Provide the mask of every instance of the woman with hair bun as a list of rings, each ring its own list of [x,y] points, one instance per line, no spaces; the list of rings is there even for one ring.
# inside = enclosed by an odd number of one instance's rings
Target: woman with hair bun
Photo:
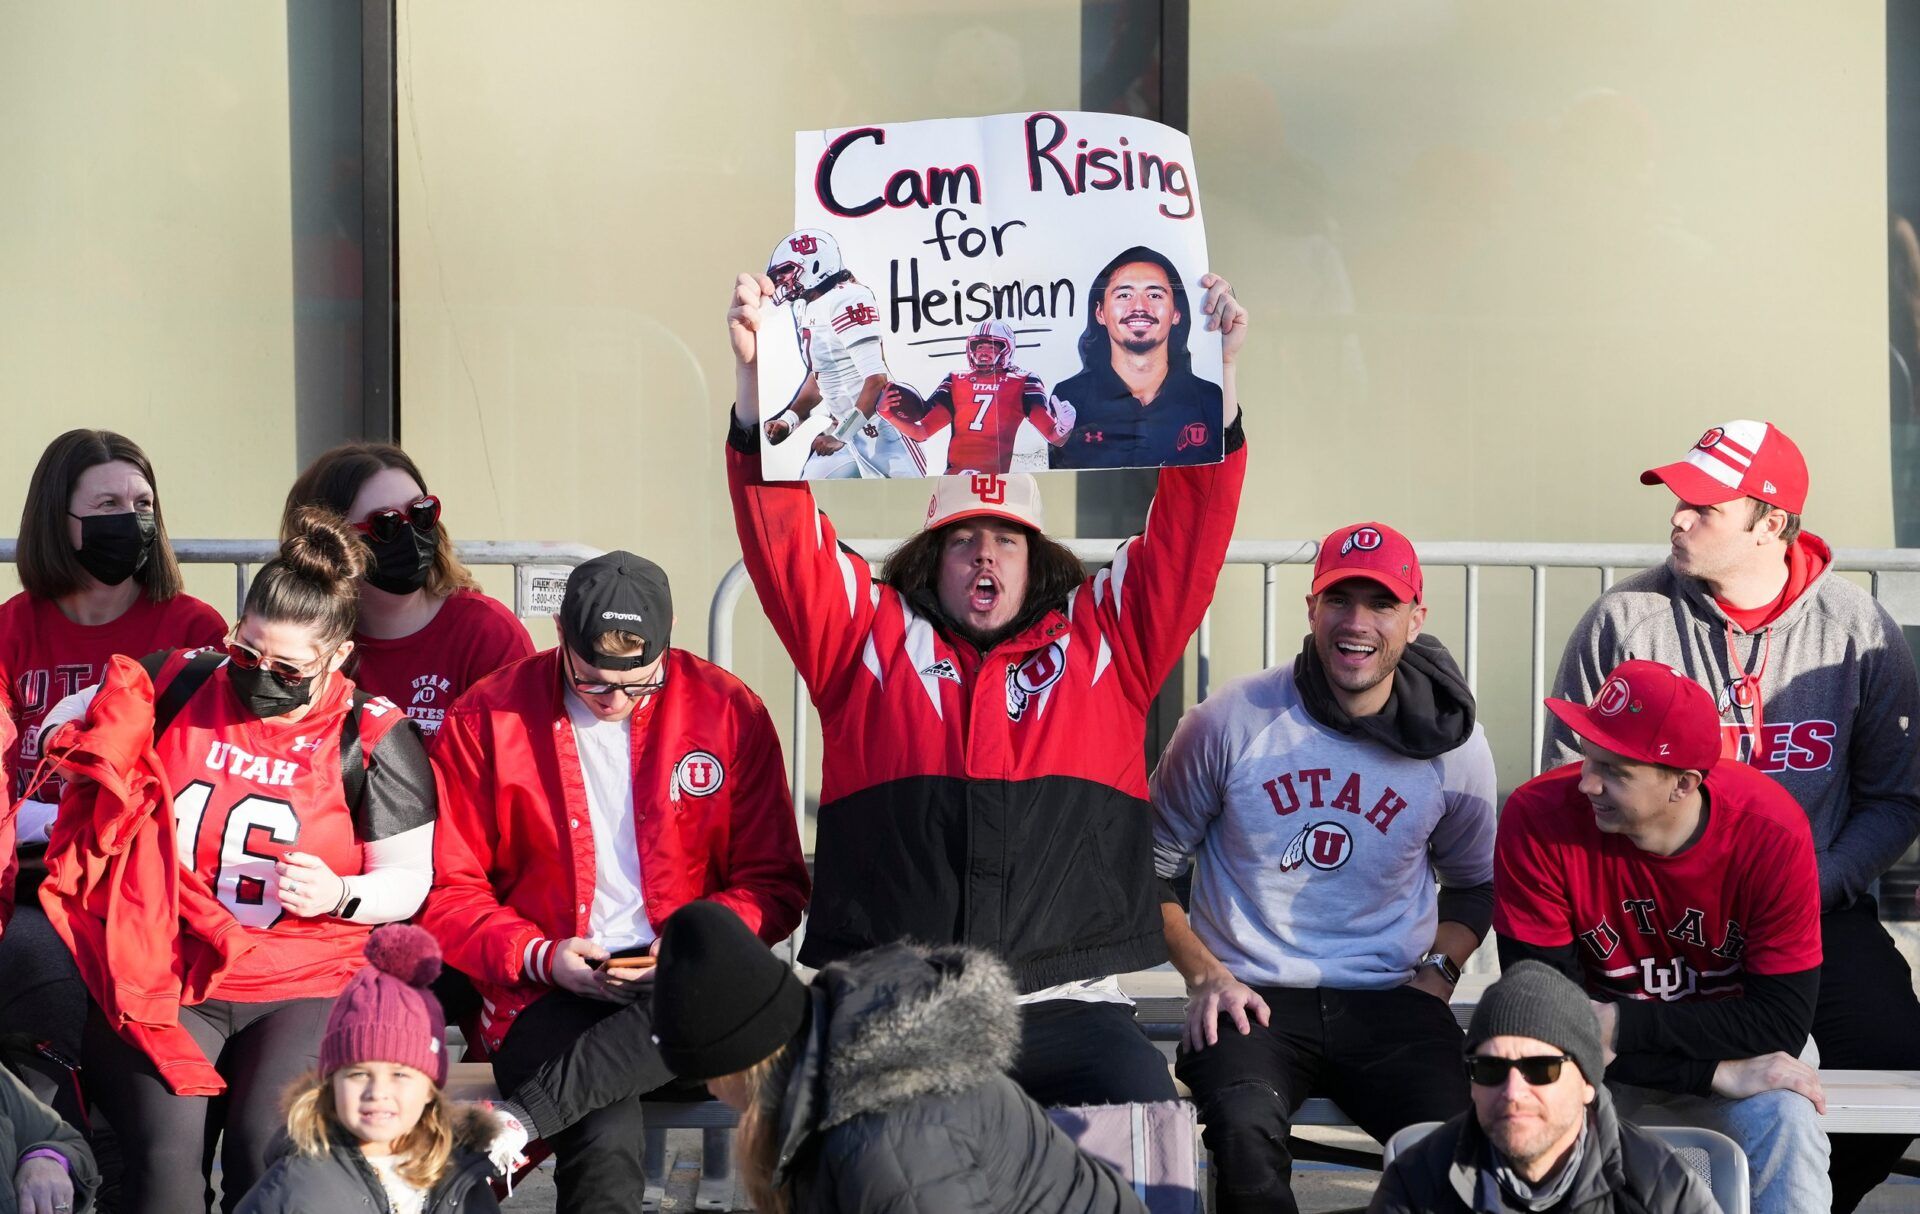
[[[441,500],[428,491],[418,466],[398,445],[360,441],[323,452],[296,480],[288,494],[283,520],[283,536],[301,507],[320,505],[341,515],[360,535],[369,555],[360,595],[353,676],[357,685],[402,706],[430,743],[448,707],[473,684],[500,667],[534,654],[527,630],[507,607],[481,592],[456,555],[441,516]]]
[[[279,553],[253,579],[239,620],[219,647],[114,660],[98,687],[65,700],[50,713],[43,742],[50,764],[85,783],[72,790],[52,833],[42,902],[73,953],[93,1000],[84,1037],[89,1090],[115,1126],[126,1161],[122,1205],[131,1214],[205,1210],[202,1154],[213,1096],[224,1092],[223,1209],[230,1213],[262,1172],[281,1117],[276,1103],[290,1081],[313,1065],[332,1000],[365,962],[362,949],[373,926],[414,915],[430,886],[435,790],[416,730],[391,702],[361,694],[341,669],[350,656],[366,551],[357,534],[330,511],[297,511]]]

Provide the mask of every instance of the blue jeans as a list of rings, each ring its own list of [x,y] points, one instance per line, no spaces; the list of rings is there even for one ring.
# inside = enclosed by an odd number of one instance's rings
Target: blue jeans
[[[1753,1214],[1798,1214],[1831,1210],[1833,1189],[1828,1173],[1830,1145],[1811,1101],[1797,1093],[1774,1089],[1745,1099],[1678,1094],[1621,1084],[1609,1084],[1620,1117],[1641,1126],[1690,1125],[1718,1131],[1735,1141],[1748,1156]]]

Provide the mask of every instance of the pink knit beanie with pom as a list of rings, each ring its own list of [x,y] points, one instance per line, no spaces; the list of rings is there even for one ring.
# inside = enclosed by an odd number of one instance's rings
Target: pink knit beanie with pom
[[[448,1074],[444,1012],[429,987],[441,970],[441,954],[435,939],[421,927],[393,923],[373,930],[364,948],[369,964],[353,975],[337,999],[320,1046],[319,1065],[323,1075],[357,1062],[380,1061],[410,1066],[428,1075],[437,1086],[444,1086]]]

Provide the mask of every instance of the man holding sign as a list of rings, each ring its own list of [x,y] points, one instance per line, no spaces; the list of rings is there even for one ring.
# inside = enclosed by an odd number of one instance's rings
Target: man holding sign
[[[939,482],[924,530],[907,540],[879,572],[841,545],[805,483],[768,482],[761,473],[757,357],[770,278],[740,275],[727,314],[738,382],[726,452],[730,487],[745,562],[770,621],[805,679],[820,714],[825,742],[811,919],[800,960],[814,967],[896,939],[987,947],[1007,961],[1023,993],[1023,1040],[1013,1077],[1040,1103],[1077,1104],[1172,1098],[1166,1062],[1136,1026],[1115,975],[1165,961],[1144,760],[1145,712],[1209,604],[1234,523],[1246,463],[1233,370],[1247,319],[1224,279],[1203,277],[1205,329],[1222,334],[1225,462],[1163,472],[1147,531],[1121,547],[1112,566],[1087,579],[1073,556],[1045,535],[1033,477],[984,473]]]

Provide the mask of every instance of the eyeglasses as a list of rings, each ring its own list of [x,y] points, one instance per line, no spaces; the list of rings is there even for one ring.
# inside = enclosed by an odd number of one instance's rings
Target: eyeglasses
[[[1479,1086],[1495,1087],[1504,1085],[1509,1074],[1517,1069],[1530,1086],[1543,1086],[1556,1082],[1560,1076],[1563,1064],[1571,1060],[1570,1056],[1563,1054],[1550,1056],[1533,1056],[1515,1059],[1488,1056],[1470,1055],[1465,1058],[1466,1069],[1472,1083]]]
[[[427,495],[411,503],[404,509],[387,509],[374,512],[363,521],[352,525],[355,529],[369,536],[377,543],[389,543],[400,534],[403,526],[411,525],[416,531],[427,533],[432,531],[440,519],[442,506],[437,496]]]
[[[663,689],[666,681],[664,677],[654,681],[642,683],[610,683],[578,678],[573,671],[573,658],[570,652],[566,652],[563,644],[564,659],[569,682],[576,691],[584,695],[604,695],[620,692],[624,693],[632,700],[638,701]]]
[[[292,687],[313,676],[318,671],[310,671],[283,660],[267,658],[258,651],[230,637],[223,641],[223,650],[229,661],[238,668],[249,671],[262,668],[283,685]],[[327,658],[323,656],[317,663],[323,667]]]

